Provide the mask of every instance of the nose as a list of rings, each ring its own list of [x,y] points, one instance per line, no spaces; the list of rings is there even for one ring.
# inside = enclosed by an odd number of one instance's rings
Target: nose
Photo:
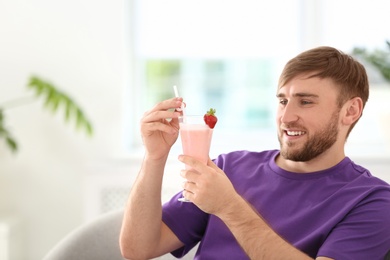
[[[289,103],[283,107],[279,108],[279,116],[280,122],[285,124],[297,121],[299,118],[297,111],[297,109],[290,103]]]

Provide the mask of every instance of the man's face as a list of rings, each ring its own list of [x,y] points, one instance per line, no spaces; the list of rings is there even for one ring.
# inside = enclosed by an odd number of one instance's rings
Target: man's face
[[[280,144],[281,155],[287,160],[298,161],[308,161],[318,156],[330,148],[336,142],[338,137],[339,117],[339,110],[337,106],[337,88],[331,80],[327,79],[314,78],[296,77],[285,85],[280,88],[277,94],[279,102],[277,113],[278,139]]]

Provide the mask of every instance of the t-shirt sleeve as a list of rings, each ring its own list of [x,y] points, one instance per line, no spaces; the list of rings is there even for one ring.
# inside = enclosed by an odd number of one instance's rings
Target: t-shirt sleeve
[[[172,199],[163,205],[162,219],[165,224],[173,231],[180,241],[184,243],[185,246],[176,250],[171,253],[176,257],[181,257],[188,253],[202,238],[206,228],[209,216],[209,215],[200,210],[195,204],[186,202],[181,202],[177,200],[182,196],[181,192],[180,192],[171,198]]]
[[[390,249],[390,223],[389,219],[390,213],[390,193],[389,189],[384,189],[373,192],[358,204],[330,233],[318,252],[318,256],[323,256],[330,257],[334,259],[352,259],[357,260],[362,259],[384,259],[386,254]]]

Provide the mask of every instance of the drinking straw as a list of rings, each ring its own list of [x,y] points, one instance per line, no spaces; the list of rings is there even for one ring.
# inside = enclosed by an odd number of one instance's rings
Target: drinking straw
[[[186,118],[184,105],[182,102],[181,109],[181,110],[183,114],[183,122],[187,121],[186,120]],[[178,90],[176,85],[173,86],[173,87],[175,95],[175,97],[179,97],[179,95]]]

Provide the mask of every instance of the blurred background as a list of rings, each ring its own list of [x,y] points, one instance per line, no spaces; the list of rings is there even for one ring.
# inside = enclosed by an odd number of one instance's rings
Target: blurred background
[[[138,123],[143,113],[158,101],[174,96],[172,86],[176,84],[187,105],[188,113],[203,114],[211,107],[216,108],[219,121],[214,133],[211,157],[233,150],[258,150],[278,148],[274,124],[275,95],[278,77],[285,63],[303,50],[322,45],[329,45],[352,54],[357,47],[371,53],[390,50],[386,44],[390,37],[388,27],[390,23],[390,2],[386,0],[275,0],[271,1],[259,0],[187,0],[116,0],[77,0],[60,1],[38,0],[0,0],[0,106],[3,116],[3,122],[18,144],[18,150],[14,153],[0,135],[0,260],[39,260],[63,237],[73,229],[103,213],[122,207],[136,175],[143,155]],[[356,162],[368,167],[374,174],[390,183],[390,84],[375,66],[360,56],[369,73],[371,92],[363,117],[352,132],[347,144],[347,154]],[[27,87],[31,75],[42,77],[69,95],[83,110],[93,127],[92,137],[76,129],[72,121],[65,122],[61,111],[54,113],[44,107],[44,100],[35,97]],[[176,144],[172,151],[164,181],[163,201],[180,190],[179,165],[175,159],[180,152],[180,144]],[[17,106],[10,106],[13,100],[19,100]]]

